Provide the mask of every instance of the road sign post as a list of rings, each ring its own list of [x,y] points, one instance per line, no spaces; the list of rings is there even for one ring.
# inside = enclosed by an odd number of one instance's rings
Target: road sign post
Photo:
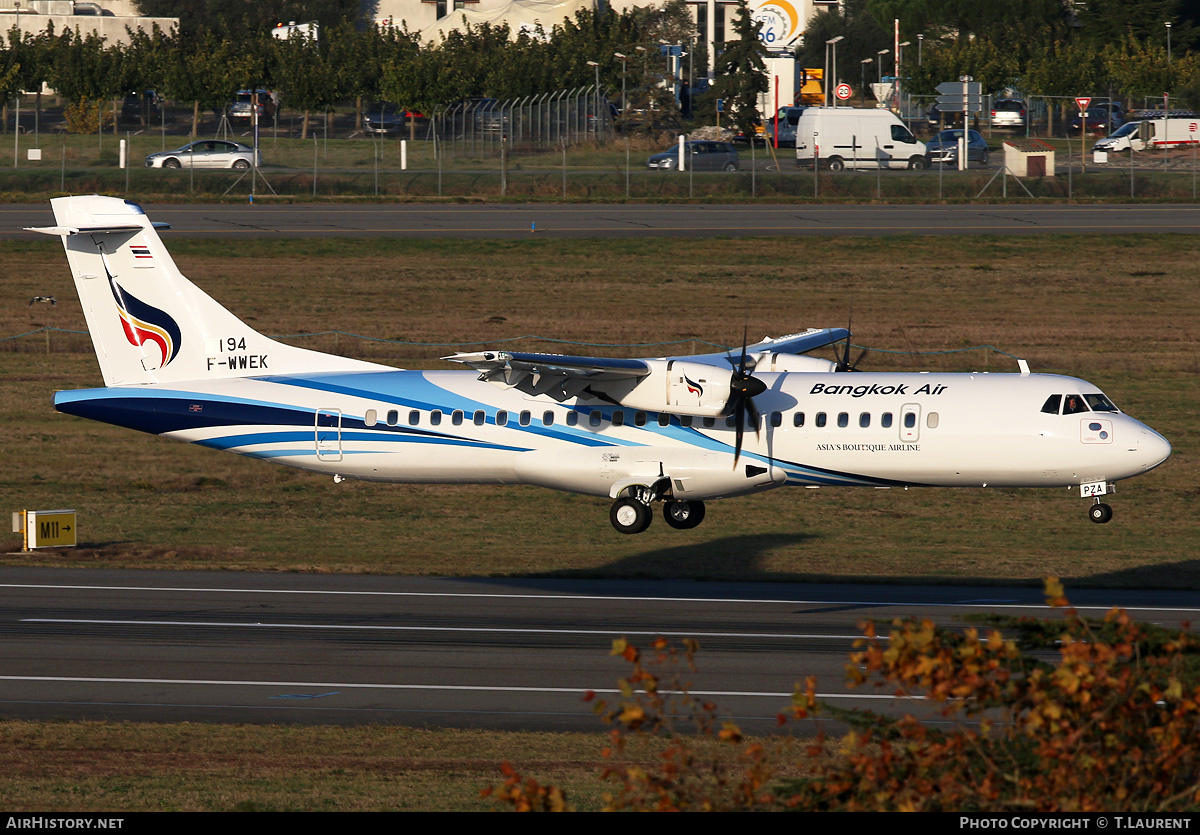
[[[1079,110],[1081,125],[1081,144],[1080,148],[1081,162],[1081,173],[1084,173],[1084,157],[1086,141],[1086,114],[1087,110],[1090,105],[1091,97],[1076,97],[1075,101]],[[1068,159],[1068,166],[1070,171],[1070,159]],[[1070,157],[1069,148],[1068,151]]]
[[[937,86],[937,109],[944,113],[963,112],[963,133],[959,144],[958,169],[965,170],[968,162],[966,158],[968,145],[967,140],[967,113],[978,113],[982,108],[981,84],[972,80],[970,76],[964,76],[955,82],[943,82]]]

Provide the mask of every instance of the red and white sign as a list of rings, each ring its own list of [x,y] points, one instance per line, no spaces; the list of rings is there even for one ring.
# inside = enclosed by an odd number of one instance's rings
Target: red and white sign
[[[849,85],[844,83],[838,85],[835,90],[835,94],[838,99],[844,101],[850,99],[852,94],[852,91]]]
[[[1080,112],[1085,113],[1090,104],[1092,97],[1076,97],[1075,101]]]

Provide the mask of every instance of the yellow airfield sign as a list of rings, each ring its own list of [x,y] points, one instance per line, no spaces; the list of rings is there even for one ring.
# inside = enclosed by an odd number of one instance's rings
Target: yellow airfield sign
[[[76,511],[71,509],[35,511],[24,510],[13,513],[13,531],[23,533],[23,550],[51,547],[75,547],[77,543],[77,532]]]

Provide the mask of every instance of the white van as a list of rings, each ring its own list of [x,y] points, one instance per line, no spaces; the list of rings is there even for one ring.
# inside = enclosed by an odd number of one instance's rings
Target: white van
[[[833,171],[863,168],[921,169],[926,167],[926,148],[893,112],[880,109],[834,108],[810,107],[801,114],[796,126],[796,152],[797,166],[810,168],[815,164]]]
[[[1109,136],[1098,140],[1092,150],[1109,152],[1128,151],[1132,145],[1133,151],[1141,151],[1149,148],[1182,147],[1200,144],[1200,118],[1193,114],[1185,117],[1171,117],[1127,122]]]

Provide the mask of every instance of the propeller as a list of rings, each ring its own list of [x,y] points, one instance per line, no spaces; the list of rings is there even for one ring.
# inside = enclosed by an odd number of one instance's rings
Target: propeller
[[[847,333],[841,357],[836,360],[835,372],[859,372],[858,365],[869,352],[869,348],[863,348],[852,364],[850,361],[850,355],[852,332],[852,313],[848,322]]]
[[[747,414],[754,421],[756,437],[758,435],[760,415],[753,403],[753,398],[766,390],[766,385],[760,380],[752,376],[747,350],[748,325],[744,332],[740,359],[730,380],[730,397],[725,410],[732,413],[735,421],[735,455],[733,464],[736,469],[742,447]]]

